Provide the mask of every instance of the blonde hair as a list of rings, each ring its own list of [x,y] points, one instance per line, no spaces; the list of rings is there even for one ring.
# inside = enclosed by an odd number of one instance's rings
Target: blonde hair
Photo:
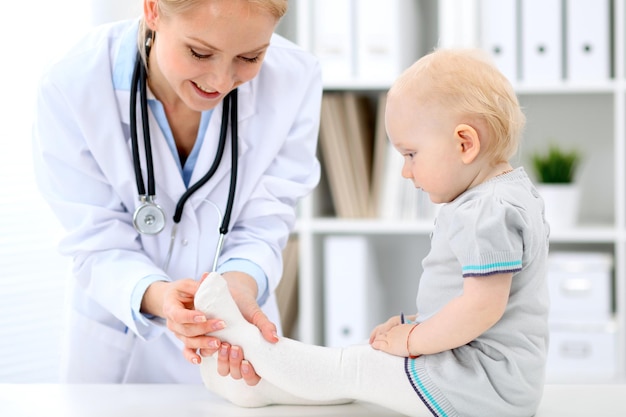
[[[512,85],[506,78],[490,61],[485,52],[477,49],[438,49],[424,56],[402,73],[390,90],[389,95],[402,93],[414,94],[417,102],[425,102],[438,103],[443,109],[472,118],[477,118],[485,122],[491,138],[485,144],[489,147],[485,150],[496,162],[506,161],[517,152],[526,119],[522,111]]]
[[[184,13],[209,1],[216,1],[214,0],[157,0],[157,6],[160,12],[165,16],[171,16]],[[288,5],[288,0],[246,0],[250,5],[269,12],[278,20],[282,18],[287,11]],[[140,21],[137,43],[144,65],[147,65],[147,58],[145,52],[145,46],[149,36],[153,36],[147,26],[144,16]],[[224,1],[234,1],[232,0],[221,0]]]

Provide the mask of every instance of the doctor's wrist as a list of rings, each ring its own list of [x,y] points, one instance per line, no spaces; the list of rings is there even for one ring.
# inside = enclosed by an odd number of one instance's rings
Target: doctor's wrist
[[[255,300],[257,299],[258,291],[258,285],[255,279],[251,276],[249,274],[237,271],[229,271],[222,274],[222,275],[228,284],[229,290],[234,299],[237,300],[243,298],[251,298]]]
[[[158,317],[165,318],[164,305],[165,295],[171,283],[166,281],[156,281],[149,285],[144,293],[141,303],[140,313],[146,314]]]

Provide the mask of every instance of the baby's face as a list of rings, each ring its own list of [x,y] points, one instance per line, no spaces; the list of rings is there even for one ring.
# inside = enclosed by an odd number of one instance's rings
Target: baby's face
[[[446,203],[452,201],[460,194],[466,190],[472,179],[468,177],[466,170],[467,165],[461,160],[462,147],[455,134],[457,120],[442,107],[431,103],[418,103],[407,94],[399,93],[389,96],[387,103],[385,117],[386,128],[390,141],[394,147],[404,157],[404,162],[401,173],[403,177],[411,180],[416,188],[420,188],[429,194],[431,201],[435,203]]]

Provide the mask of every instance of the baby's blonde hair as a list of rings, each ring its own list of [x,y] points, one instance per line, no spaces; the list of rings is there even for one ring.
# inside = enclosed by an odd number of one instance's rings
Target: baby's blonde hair
[[[471,118],[477,118],[485,122],[491,139],[485,142],[487,154],[496,162],[509,160],[517,151],[526,119],[520,107],[517,97],[511,84],[501,72],[492,64],[484,51],[476,49],[438,49],[421,58],[401,74],[389,91],[389,95],[404,94],[415,95],[415,103],[437,103],[443,109]]]

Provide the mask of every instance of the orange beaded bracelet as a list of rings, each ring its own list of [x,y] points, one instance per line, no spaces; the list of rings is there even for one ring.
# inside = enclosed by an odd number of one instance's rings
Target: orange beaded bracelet
[[[414,323],[413,327],[412,327],[407,336],[406,343],[406,349],[410,359],[414,359],[419,357],[421,355],[411,355],[409,347],[409,340],[411,336],[412,333],[419,324],[420,323]]]

